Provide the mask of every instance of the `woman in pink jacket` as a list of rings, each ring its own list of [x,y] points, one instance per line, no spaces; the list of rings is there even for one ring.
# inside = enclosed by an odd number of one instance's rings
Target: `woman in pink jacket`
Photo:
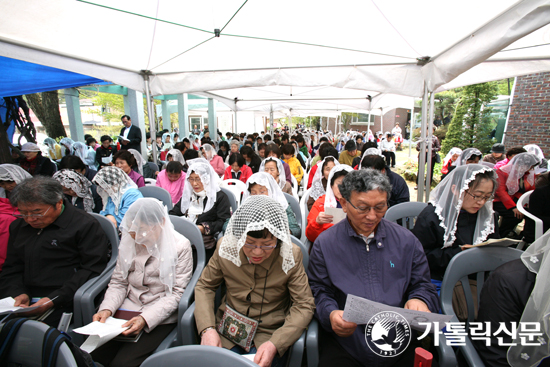
[[[225,169],[225,165],[222,158],[216,154],[215,148],[210,144],[214,144],[210,142],[203,145],[201,149],[203,156],[210,164],[214,169],[215,172],[220,176],[224,174]]]
[[[178,305],[181,297],[191,278],[193,263],[190,241],[174,230],[166,209],[159,200],[151,198],[141,198],[132,204],[126,213],[120,227],[122,234],[117,263],[103,301],[99,308],[99,312],[93,316],[93,321],[105,322],[110,316],[126,317],[115,315],[117,310],[130,311],[126,313],[128,321],[121,326],[129,328],[121,334],[125,336],[133,336],[142,333],[137,342],[123,342],[112,340],[95,350],[92,354],[93,360],[107,366],[139,366],[158,346],[176,326]]]

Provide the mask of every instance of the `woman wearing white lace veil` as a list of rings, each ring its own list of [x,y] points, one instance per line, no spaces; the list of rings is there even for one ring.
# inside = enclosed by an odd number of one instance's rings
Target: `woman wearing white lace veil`
[[[73,146],[74,155],[78,156],[88,167],[94,170],[98,170],[97,169],[95,165],[96,164],[95,159],[95,152],[93,149],[89,149],[89,147],[85,144],[81,142],[75,142]]]
[[[453,163],[453,167],[464,166],[462,165],[473,164],[471,163],[476,164],[481,160],[482,154],[478,149],[474,148],[467,148],[462,151],[459,158]]]
[[[262,161],[261,166],[260,164],[259,172],[266,172],[270,174],[275,180],[283,192],[292,195],[292,187],[290,183],[286,181],[286,176],[283,164],[281,160],[273,157],[268,157]]]
[[[283,366],[288,356],[287,350],[296,342],[313,317],[314,302],[302,261],[301,249],[291,242],[287,218],[284,210],[278,202],[264,195],[257,195],[251,197],[241,204],[230,220],[227,230],[216,252],[204,270],[195,289],[195,319],[201,339],[201,344],[226,348],[240,354],[255,353],[254,362],[262,366]],[[222,321],[222,316],[225,312],[225,319],[238,317],[239,328],[244,327],[249,332],[244,339],[235,337],[228,331],[228,323]],[[218,310],[214,309],[215,291],[224,280],[227,290]]]
[[[207,261],[212,255],[215,249],[216,236],[222,229],[225,222],[230,216],[230,207],[229,200],[224,192],[220,190],[219,179],[212,166],[203,158],[198,158],[187,161],[189,165],[181,199],[170,212],[170,214],[185,217],[197,225],[202,234],[206,250]]]
[[[48,147],[48,154],[49,158],[55,161],[62,159],[63,156],[61,146],[52,138],[49,137],[45,139],[43,143]]]
[[[73,154],[73,146],[75,143],[72,139],[65,137],[60,140],[59,144],[62,145],[62,153],[63,157],[67,155],[69,155]]]
[[[495,198],[494,208],[502,218],[500,229],[500,233],[501,237],[507,237],[523,219],[523,216],[516,207],[516,203],[523,193],[530,191],[535,189],[535,176],[534,169],[540,162],[539,158],[532,154],[528,153],[520,153],[513,157],[509,163],[497,169],[496,172],[499,178],[499,188],[496,193]]]
[[[71,202],[74,206],[89,213],[99,213],[102,208],[102,198],[98,195],[96,186],[91,183],[85,176],[71,169],[64,169],[57,172],[52,177],[59,182],[63,188],[63,193]]]
[[[336,158],[332,156],[327,156],[319,163],[312,180],[312,185],[310,191],[309,198],[307,204],[309,212],[317,199],[326,193],[326,188],[329,174],[333,167],[340,164]]]
[[[247,189],[243,195],[242,202],[243,202],[250,197],[256,195],[265,195],[270,197],[279,202],[286,212],[291,234],[298,238],[301,238],[301,229],[297,222],[296,217],[284,194],[277,183],[271,175],[271,174],[264,172],[259,172],[252,175],[247,181]]]
[[[118,228],[128,208],[138,199],[143,197],[137,186],[127,174],[120,168],[113,166],[106,166],[97,173],[92,182],[97,185],[97,193],[101,196],[103,203],[103,209],[100,214],[106,216]]]
[[[12,164],[0,164],[0,188],[2,188],[0,193],[0,197],[8,197],[9,193],[20,183],[26,179],[31,178],[33,176],[20,167],[16,165]]]
[[[144,332],[136,343],[130,343],[111,341],[97,349],[93,353],[94,360],[106,366],[111,365],[138,367],[158,346],[174,328],[177,322],[177,312],[180,299],[192,276],[193,262],[191,244],[186,238],[174,230],[165,206],[158,200],[151,198],[141,198],[132,204],[126,213],[120,227],[122,233],[117,264],[98,312],[92,320],[103,322],[110,316],[114,315],[118,309],[140,312],[122,326],[130,326],[122,335],[134,335],[140,332]]]
[[[206,143],[200,148],[203,152],[204,157],[210,164],[213,168],[217,175],[219,176],[223,175],[225,170],[225,166],[222,158],[216,154],[216,150],[211,143]]]
[[[536,167],[534,173],[538,175],[538,174],[546,172],[548,169],[548,163],[544,156],[544,154],[539,146],[535,144],[530,144],[523,147],[527,152],[532,154],[536,156],[540,159],[540,164]]]
[[[462,153],[462,149],[461,149],[457,147],[453,147],[447,154],[444,159],[443,162],[441,170],[442,175],[441,180],[442,180],[454,169],[453,165],[459,158]]]
[[[162,151],[167,151],[173,148],[173,143],[172,138],[170,133],[164,133],[162,136],[162,141],[163,145],[162,147]]]
[[[499,238],[498,224],[492,207],[494,195],[498,185],[497,176],[493,170],[487,166],[476,164],[470,164],[458,167],[454,170],[431,192],[429,204],[419,215],[412,231],[422,244],[427,257],[432,279],[441,281],[451,258],[461,251],[478,244],[490,238]]]
[[[339,186],[347,174],[354,170],[348,165],[341,164],[333,166],[327,179],[326,194],[319,197],[311,208],[307,218],[306,235],[308,239],[312,242],[324,231],[334,225],[333,220],[333,216],[325,213],[326,208],[342,208],[340,201],[342,197],[339,190]]]

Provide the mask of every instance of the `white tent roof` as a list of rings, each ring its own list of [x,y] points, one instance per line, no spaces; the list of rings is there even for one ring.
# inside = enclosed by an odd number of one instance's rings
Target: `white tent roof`
[[[417,97],[422,96],[424,81],[430,90],[441,90],[478,82],[550,70],[550,0],[470,0],[441,2],[437,0],[412,1],[408,0],[341,0],[337,2],[305,0],[250,1],[238,0],[90,0],[27,0],[0,2],[0,55],[63,69],[103,79],[144,92],[143,70],[150,74],[150,88],[153,95],[203,92],[218,96],[229,106],[238,98],[236,110],[247,104],[265,108],[258,100],[288,93],[290,87],[314,100],[318,94],[331,99],[335,108],[365,109],[365,97],[389,93]],[[430,62],[418,66],[417,58],[430,56]],[[221,29],[221,37],[215,37],[214,29]],[[243,88],[256,88],[245,93]]]

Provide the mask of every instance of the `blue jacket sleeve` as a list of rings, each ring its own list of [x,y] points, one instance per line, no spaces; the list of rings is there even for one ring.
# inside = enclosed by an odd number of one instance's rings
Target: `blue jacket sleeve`
[[[330,320],[330,315],[332,311],[339,309],[335,296],[335,290],[329,276],[323,252],[318,239],[312,249],[308,269],[308,276],[313,295],[315,299],[316,309],[315,313],[323,328],[328,331],[332,332],[332,328]]]

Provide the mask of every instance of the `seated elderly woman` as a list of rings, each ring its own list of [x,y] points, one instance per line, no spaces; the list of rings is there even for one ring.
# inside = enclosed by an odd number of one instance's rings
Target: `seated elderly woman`
[[[96,153],[93,149],[89,148],[85,143],[79,142],[75,142],[73,146],[74,155],[79,157],[83,161],[85,165],[94,170],[97,170],[95,159]]]
[[[128,153],[129,152],[133,155],[136,162],[136,166],[131,168],[137,172],[145,178],[155,178],[156,176],[155,174],[141,154],[141,153],[134,149],[128,149]]]
[[[102,200],[97,191],[97,187],[81,174],[73,170],[67,169],[56,172],[52,177],[59,182],[63,188],[63,192],[66,198],[76,207],[89,213],[99,213],[102,208]]]
[[[434,284],[439,285],[449,263],[454,256],[462,251],[491,238],[500,238],[498,228],[498,220],[493,210],[493,198],[498,185],[497,176],[491,168],[478,164],[470,164],[458,167],[454,170],[431,192],[429,204],[419,215],[412,231],[422,244],[427,258]]]
[[[314,242],[321,233],[334,225],[333,220],[333,216],[325,213],[325,208],[342,208],[340,201],[342,197],[339,190],[339,186],[347,174],[353,170],[350,166],[341,164],[332,168],[327,180],[326,194],[320,197],[316,200],[309,213],[307,218],[306,235],[311,242]]]
[[[0,192],[0,197],[8,198],[10,193],[17,185],[23,181],[28,178],[32,178],[32,175],[20,167],[16,165],[12,164],[0,164],[0,188],[2,188],[3,193]]]
[[[540,162],[539,158],[532,154],[528,153],[520,153],[512,158],[508,164],[496,170],[499,182],[499,187],[495,194],[495,200],[493,204],[494,209],[502,219],[500,227],[500,237],[516,236],[512,232],[515,228],[522,220],[523,216],[516,207],[516,203],[523,193],[530,191],[535,189],[535,177],[534,169]]]
[[[314,175],[308,201],[307,204],[308,210],[309,212],[318,198],[326,194],[326,189],[328,177],[333,167],[334,167],[340,164],[336,158],[332,156],[326,156],[320,163],[320,169],[317,169]]]
[[[230,216],[230,204],[227,195],[220,188],[218,183],[219,179],[211,165],[202,157],[187,161],[189,166],[181,199],[170,212],[171,215],[183,216],[195,223],[201,232],[204,242],[206,250],[206,262],[214,253],[217,235],[222,229],[225,222]]]
[[[103,209],[100,214],[106,216],[118,228],[126,212],[133,203],[138,199],[143,197],[136,185],[122,169],[114,166],[107,166],[100,170],[92,182],[98,185],[97,192],[101,196],[103,204]]]
[[[318,236],[312,248],[308,272],[309,281],[316,303],[316,317],[321,325],[319,366],[412,366],[414,361],[415,337],[402,354],[384,355],[383,349],[374,352],[375,343],[366,344],[365,327],[342,319],[347,296],[351,294],[390,306],[427,312],[439,310],[439,302],[435,288],[430,281],[430,273],[424,252],[420,243],[410,231],[397,224],[384,219],[391,190],[391,186],[387,177],[379,171],[371,169],[361,169],[347,174],[339,186],[342,208],[348,216]]]
[[[229,167],[226,168],[223,179],[225,180],[230,179],[237,179],[245,183],[252,174],[252,170],[246,164],[244,157],[239,153],[233,153],[229,158]]]
[[[88,180],[92,181],[97,173],[97,171],[86,166],[82,160],[78,156],[72,155],[67,155],[62,158],[59,164],[59,170],[66,169],[71,169],[85,176]]]
[[[193,263],[191,245],[188,239],[175,231],[165,208],[160,201],[152,198],[141,198],[134,202],[128,210],[120,226],[122,234],[117,263],[98,313],[94,315],[93,321],[105,322],[109,317],[115,315],[118,310],[132,311],[132,317],[122,326],[130,328],[122,333],[126,336],[135,335],[144,331],[138,341],[134,343],[111,341],[102,346],[92,353],[94,360],[106,366],[139,366],[158,346],[175,327],[179,301],[192,276]]]
[[[207,143],[201,147],[202,152],[203,150],[203,156],[212,166],[217,175],[220,176],[224,174],[225,168],[224,162],[222,158],[218,155],[216,153],[213,143]]]
[[[124,173],[128,175],[133,182],[136,183],[137,187],[145,187],[145,181],[142,175],[133,169],[138,167],[136,160],[132,153],[127,150],[121,150],[114,155],[113,160],[115,166],[121,169]]]
[[[156,186],[163,188],[169,192],[172,199],[173,204],[176,204],[181,198],[183,190],[185,183],[186,174],[183,170],[183,167],[181,163],[177,161],[170,161],[167,165],[165,170],[162,170],[157,176],[156,182]]]
[[[235,139],[234,139],[229,143],[230,147],[230,150],[226,158],[225,163],[231,164],[229,162],[229,158],[236,153],[239,153],[240,147],[241,145],[239,140]]]
[[[462,153],[462,149],[461,149],[457,147],[453,147],[447,154],[443,160],[443,162],[441,170],[441,175],[442,173],[441,180],[442,180],[446,177],[453,168],[451,168],[460,156]]]
[[[291,242],[286,212],[278,202],[264,195],[257,195],[249,198],[240,206],[231,218],[227,231],[211,260],[203,271],[195,290],[195,316],[197,327],[201,337],[201,345],[217,346],[232,350],[240,354],[255,353],[254,362],[264,367],[271,366],[283,366],[287,356],[287,351],[296,341],[309,324],[313,315],[314,307],[313,300],[302,261],[302,254],[300,248]],[[215,292],[224,281],[227,291],[218,309],[215,309]],[[237,323],[239,329],[243,328],[251,333],[245,336],[240,333],[232,334],[228,329],[230,325]]]
[[[448,174],[454,170],[457,167],[470,164],[478,164],[482,157],[482,152],[475,148],[468,148],[464,149],[458,158],[452,164],[448,165]]]
[[[259,172],[252,175],[247,182],[247,191],[245,191],[242,200],[243,202],[248,198],[255,195],[265,195],[272,198],[281,204],[287,215],[290,231],[293,236],[300,238],[301,236],[301,229],[297,222],[296,216],[280,188],[271,175],[265,172]],[[228,224],[229,219],[226,223]]]
[[[33,176],[41,175],[46,176],[52,176],[55,171],[55,164],[49,158],[42,156],[41,151],[37,144],[31,143],[26,143],[21,147],[21,151],[25,157],[18,162],[22,168]]]
[[[286,179],[286,174],[284,168],[283,163],[280,159],[272,157],[268,157],[262,161],[260,167],[259,172],[265,172],[270,174],[275,180],[279,186],[282,192],[292,195],[292,187],[290,183]]]

